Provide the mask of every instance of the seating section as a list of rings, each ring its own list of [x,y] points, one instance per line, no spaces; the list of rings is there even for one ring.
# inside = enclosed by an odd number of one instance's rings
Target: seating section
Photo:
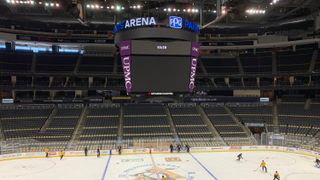
[[[36,67],[36,72],[73,72],[76,64],[77,63],[78,55],[70,54],[39,54],[38,56],[37,54]]]
[[[83,108],[83,104],[60,104],[62,105],[58,105],[57,110],[55,114],[53,114],[52,119],[45,131],[41,132],[41,136],[39,136],[36,138],[42,141],[69,141],[71,138],[76,127],[81,114]]]
[[[293,135],[306,136],[315,136],[320,130],[320,114],[319,107],[320,109],[320,104],[311,104],[309,108],[306,109],[304,103],[294,103],[290,102],[292,103],[282,103],[278,105],[279,119],[280,132],[283,134]]]
[[[242,65],[244,72],[244,73],[248,74],[252,74],[252,73],[256,74],[263,73],[269,73],[269,75],[272,71],[272,56],[271,52],[263,52],[259,53],[255,53],[257,54],[251,53],[240,54],[240,61]]]
[[[258,123],[267,125],[271,125],[273,124],[272,119],[272,104],[238,104],[234,105],[230,105],[229,107],[233,113],[234,113],[241,123],[245,124],[248,123]]]
[[[117,140],[119,124],[120,114],[120,106],[118,105],[91,104],[90,104],[88,110],[86,118],[80,138],[79,148],[82,149],[87,146],[91,146],[103,148],[114,148]]]
[[[123,107],[123,138],[125,142],[134,142],[138,141],[146,143],[149,143],[156,139],[161,139],[159,138],[168,139],[173,139],[173,135],[170,128],[169,120],[166,113],[165,109],[165,105],[159,104],[128,104]]]
[[[311,59],[313,54],[313,48],[309,48],[311,49],[299,49],[294,52],[290,50],[290,51],[277,52],[277,70],[280,72],[292,72],[296,73],[301,72],[307,72],[310,66]]]
[[[205,67],[207,72],[213,74],[239,74],[239,70],[237,62],[235,58],[201,58],[201,60]]]
[[[79,68],[79,72],[82,73],[88,73],[92,72],[99,73],[112,73],[113,71],[114,61],[114,57],[104,57],[86,56],[82,56],[81,59]]]
[[[188,144],[193,147],[198,146],[220,146],[224,142],[228,145],[252,145],[252,139],[247,135],[245,127],[241,124],[262,124],[270,127],[269,131],[276,129],[273,123],[273,105],[268,103],[205,103],[198,105],[191,103],[175,104],[94,104],[61,104],[53,105],[44,104],[0,105],[0,139],[16,142],[24,141],[26,150],[38,150],[37,147],[66,148],[70,143],[79,150],[89,147],[94,149],[98,147],[105,149],[115,148],[120,144],[124,147],[155,147],[162,146],[167,148],[168,144],[178,142],[184,145]],[[277,105],[279,128],[280,133],[287,136],[310,137],[320,137],[320,104],[314,102],[307,106],[302,102],[282,102]]]
[[[190,105],[192,106],[172,106],[170,107],[170,111],[175,128],[180,139],[182,143],[191,145],[192,146],[201,146],[203,142],[207,142],[207,146],[209,144],[215,144],[213,135],[210,131],[207,126],[202,119],[196,108],[197,107]]]
[[[31,71],[32,61],[33,55],[32,53],[24,52],[6,52],[0,51],[0,72],[27,72]]]
[[[232,145],[235,143],[240,144],[250,144],[246,132],[236,122],[228,113],[224,107],[223,104],[205,104],[207,105],[203,105],[203,107],[210,121],[217,131],[227,144]],[[239,142],[235,142],[235,138],[237,138]]]
[[[0,113],[0,120],[6,140],[9,140],[21,138],[35,139],[39,136],[39,132],[41,128],[44,124],[51,113],[54,107],[53,105],[24,105],[22,106],[1,106]]]

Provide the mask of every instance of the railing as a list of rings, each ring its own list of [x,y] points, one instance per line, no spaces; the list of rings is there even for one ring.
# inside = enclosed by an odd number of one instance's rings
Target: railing
[[[299,148],[316,151],[320,152],[320,138],[316,136],[315,137],[303,136],[299,136],[287,135],[271,133],[263,133],[261,137],[261,140],[262,144],[266,145],[281,146],[292,147]]]

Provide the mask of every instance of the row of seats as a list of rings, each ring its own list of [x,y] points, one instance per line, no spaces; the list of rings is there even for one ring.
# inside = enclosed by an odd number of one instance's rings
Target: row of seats
[[[98,73],[112,73],[114,70],[115,58],[112,56],[105,56],[101,57],[97,56],[82,55],[76,54],[64,54],[42,53],[38,53],[34,55],[36,61],[35,68],[36,72],[73,72],[78,64],[78,72],[83,73],[89,73],[93,72]],[[309,69],[311,60],[314,52],[314,48],[297,48],[296,51],[289,50],[276,52],[275,57],[277,61],[276,67],[278,72],[307,72]],[[266,73],[270,74],[272,71],[272,62],[273,56],[271,52],[260,52],[256,53],[248,52],[244,52],[239,55],[239,60],[242,66],[244,73],[249,74],[257,74]],[[4,67],[0,71],[11,71],[20,72],[22,71],[27,72],[31,71],[33,58],[34,54],[30,52],[14,52],[0,51],[0,67]],[[204,57],[199,60],[204,66],[205,72],[213,74],[240,74],[238,62],[236,57]],[[122,72],[121,64],[118,60],[118,66],[116,69],[117,72]],[[201,68],[197,68],[199,73],[203,73]],[[319,63],[316,63],[316,71]]]

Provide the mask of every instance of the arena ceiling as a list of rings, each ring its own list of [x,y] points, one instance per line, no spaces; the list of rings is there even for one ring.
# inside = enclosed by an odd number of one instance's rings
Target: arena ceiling
[[[0,0],[0,20],[23,21],[27,20],[33,22],[70,23],[82,24],[88,26],[92,25],[107,24],[112,25],[119,19],[137,16],[144,16],[153,15],[162,16],[175,15],[184,16],[202,25],[212,22],[208,28],[221,28],[235,26],[267,26],[271,24],[307,20],[313,20],[319,13],[320,5],[319,0],[142,0],[50,0]]]

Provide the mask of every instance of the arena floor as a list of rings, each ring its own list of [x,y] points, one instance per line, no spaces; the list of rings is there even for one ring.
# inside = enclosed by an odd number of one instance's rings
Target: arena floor
[[[92,157],[67,157],[62,160],[55,158],[39,158],[15,160],[3,161],[0,162],[0,179],[3,180],[103,180],[159,180],[162,175],[166,175],[168,180],[206,180],[210,179],[229,180],[272,180],[274,171],[278,170],[281,176],[281,180],[320,180],[320,169],[314,166],[314,158],[307,156],[296,154],[277,152],[243,152],[244,160],[239,162],[236,159],[237,152],[212,152],[210,153],[180,153],[166,154],[120,155],[105,156],[100,158]],[[263,173],[259,167],[260,160],[266,160],[269,173]]]

